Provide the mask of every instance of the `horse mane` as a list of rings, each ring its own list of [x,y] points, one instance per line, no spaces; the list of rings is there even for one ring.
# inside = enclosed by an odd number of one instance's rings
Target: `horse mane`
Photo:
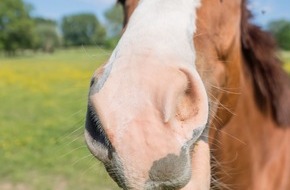
[[[270,112],[274,121],[280,126],[290,126],[290,81],[288,76],[282,68],[282,63],[277,56],[277,48],[276,43],[272,36],[257,26],[250,23],[250,19],[253,17],[251,13],[247,8],[247,0],[242,0],[242,11],[241,32],[242,50],[246,71],[251,77],[254,90],[254,96],[258,107],[262,113]]]

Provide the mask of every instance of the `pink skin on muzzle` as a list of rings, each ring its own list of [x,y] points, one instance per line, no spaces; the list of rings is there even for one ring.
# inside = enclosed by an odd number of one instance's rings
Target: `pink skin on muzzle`
[[[208,118],[208,102],[206,92],[199,76],[193,67],[180,67],[179,61],[165,60],[172,64],[165,64],[147,56],[131,56],[130,59],[123,57],[115,60],[114,65],[110,70],[108,77],[105,70],[95,76],[96,80],[92,86],[89,100],[91,109],[96,113],[103,132],[113,148],[100,153],[90,134],[86,134],[88,145],[93,154],[102,161],[109,163],[108,170],[122,170],[121,174],[117,172],[117,176],[120,186],[133,189],[151,189],[162,187],[161,182],[165,188],[175,184],[179,189],[187,185],[184,189],[194,189],[198,187],[209,186],[208,177],[201,178],[199,182],[194,181],[209,174],[209,150],[206,142],[198,140],[205,128]],[[97,81],[102,81],[102,77],[106,77],[101,86]],[[119,166],[114,166],[114,162],[118,162]],[[115,154],[118,158],[113,158]]]

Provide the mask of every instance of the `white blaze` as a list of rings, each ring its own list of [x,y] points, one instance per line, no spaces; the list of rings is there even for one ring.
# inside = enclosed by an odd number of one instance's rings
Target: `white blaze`
[[[195,51],[193,41],[193,37],[196,30],[196,11],[200,4],[200,0],[141,0],[139,4],[131,17],[126,29],[126,30],[110,58],[107,65],[106,65],[104,74],[99,78],[97,86],[97,92],[101,89],[109,76],[113,68],[113,63],[119,58],[123,56],[128,56],[145,54],[148,52],[152,53],[153,52],[157,59],[160,58],[169,56],[180,61],[187,67],[195,67]]]
[[[144,51],[154,51],[158,56],[174,55],[179,56],[176,58],[182,58],[192,63],[193,65],[195,58],[193,40],[193,36],[196,29],[195,23],[196,17],[196,10],[200,4],[200,0],[141,0],[138,6],[131,17],[125,32],[117,48],[122,53],[128,54],[133,53],[141,53]]]

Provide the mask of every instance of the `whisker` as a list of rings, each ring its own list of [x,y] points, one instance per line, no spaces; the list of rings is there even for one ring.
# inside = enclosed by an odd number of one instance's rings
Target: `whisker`
[[[94,157],[91,157],[89,161],[90,166],[85,170],[81,173],[81,176],[84,176],[87,172],[91,170],[95,167],[97,166],[97,162],[93,162],[93,164],[91,164],[93,160]]]
[[[64,139],[68,139],[67,138],[72,136],[74,134],[80,130],[84,128],[84,125],[82,125],[73,131],[69,133],[63,137],[62,136],[62,140]]]
[[[92,58],[93,60],[97,57],[100,57],[107,56],[111,55],[111,52],[107,52],[103,49],[105,48],[97,47],[96,46],[96,51],[97,49],[99,53],[101,50],[101,54],[97,55],[99,54],[94,55],[90,55],[87,50],[85,46],[83,44],[81,47],[84,53],[88,58]]]
[[[75,137],[72,141],[68,142],[63,145],[65,148],[65,146],[69,146],[70,145],[78,140],[83,137],[83,132],[81,132],[81,133],[76,136],[78,137]]]
[[[87,147],[86,145],[78,147],[74,149],[73,149],[70,151],[59,157],[59,158],[63,158],[77,150],[84,148],[88,148]]]
[[[230,91],[225,88],[222,88],[211,84],[211,88],[212,87],[223,92],[229,93],[232,94],[240,95],[242,93],[238,92]]]
[[[236,115],[232,110],[229,109],[231,108],[228,108],[221,103],[216,97],[212,96],[211,98],[214,98],[215,100],[216,101],[211,103],[216,103],[226,110],[233,115],[237,116]]]
[[[95,157],[91,154],[89,154],[85,156],[72,163],[72,166],[76,165],[76,164],[85,159],[89,157],[93,157],[93,158]]]

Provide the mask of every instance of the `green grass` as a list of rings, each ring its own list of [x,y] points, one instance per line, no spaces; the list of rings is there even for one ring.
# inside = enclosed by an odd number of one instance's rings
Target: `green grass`
[[[118,189],[114,183],[108,176],[100,163],[93,158],[85,146],[83,135],[87,96],[89,82],[94,70],[107,59],[109,52],[94,48],[59,51],[52,55],[36,54],[38,55],[26,55],[25,57],[7,58],[0,57],[0,189],[9,189],[13,190],[18,188],[36,190],[67,190],[89,190],[93,189],[102,190]]]

